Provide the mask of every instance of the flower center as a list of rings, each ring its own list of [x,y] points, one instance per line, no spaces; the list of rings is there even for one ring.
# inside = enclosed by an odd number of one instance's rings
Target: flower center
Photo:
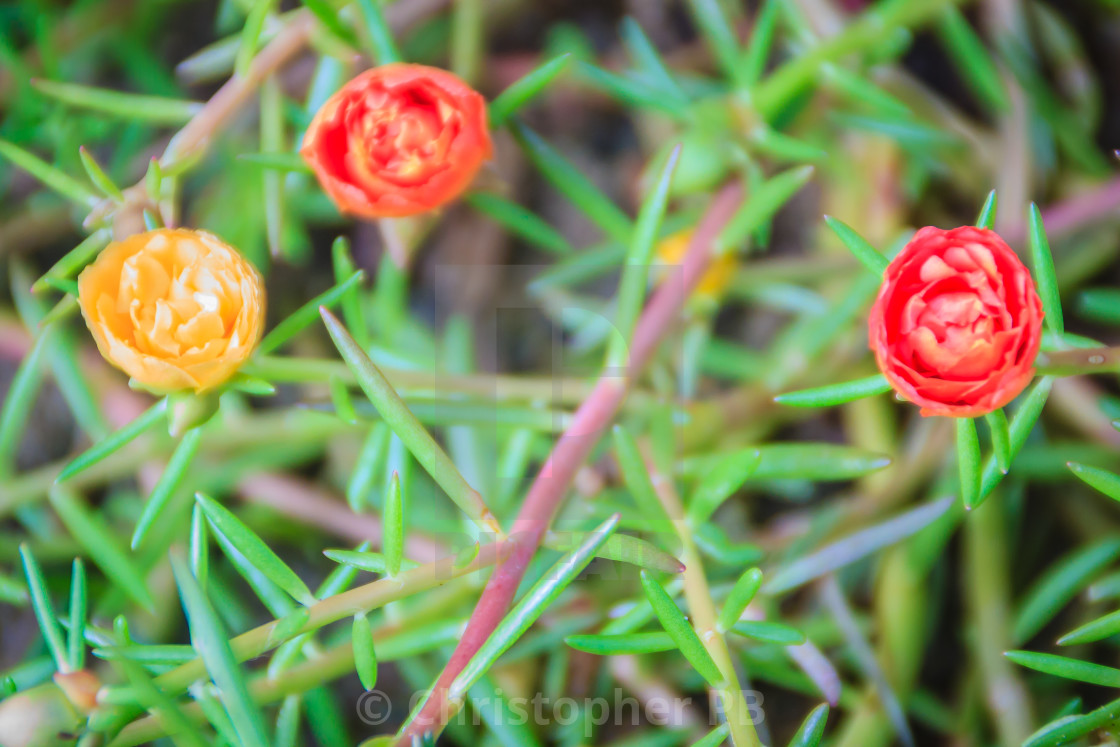
[[[1005,335],[1000,334],[998,317],[993,315],[979,294],[972,288],[947,289],[943,287],[961,284],[958,277],[932,284],[929,292],[912,296],[906,303],[906,318],[909,322],[903,330],[915,364],[920,368],[934,372],[945,378],[968,379],[981,375],[997,366],[1003,351]]]
[[[365,154],[379,178],[405,185],[425,181],[435,171],[447,167],[445,156],[459,127],[454,109],[439,99],[438,95],[419,86],[402,90],[372,90],[356,103],[348,118],[349,153]],[[371,167],[353,162],[350,167],[363,172]]]
[[[128,317],[131,323],[131,338],[136,348],[143,353],[165,358],[178,358],[211,354],[216,347],[225,344],[227,335],[234,325],[241,298],[241,290],[237,281],[224,272],[211,270],[214,265],[206,257],[215,250],[194,239],[182,239],[170,243],[165,236],[154,235],[143,250],[128,258],[123,264],[116,302],[117,313]]]

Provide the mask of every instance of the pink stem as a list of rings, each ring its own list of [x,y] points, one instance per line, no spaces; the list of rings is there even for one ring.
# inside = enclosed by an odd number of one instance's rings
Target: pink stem
[[[1112,217],[1117,217],[1120,210],[1120,176],[1092,190],[1041,210],[1048,238],[1053,239],[1070,234],[1087,225]],[[1005,239],[1012,242],[1024,240],[1026,236],[1026,223],[1021,219],[1011,224],[1005,234]]]
[[[374,549],[382,547],[382,522],[378,517],[362,514],[356,515],[339,497],[330,494],[309,483],[285,474],[261,472],[250,474],[241,479],[237,488],[243,499],[250,502],[268,506],[288,517],[309,523],[356,544],[368,540]],[[448,556],[449,549],[429,535],[410,530],[406,539],[405,554],[408,559],[424,563]]]
[[[410,746],[413,737],[429,732],[439,732],[450,713],[446,701],[448,687],[491,634],[507,612],[529,564],[578,470],[612,421],[624,401],[630,382],[637,378],[668,331],[711,260],[711,249],[715,238],[742,201],[743,193],[739,184],[729,184],[717,195],[694,234],[682,265],[661,285],[647,305],[636,325],[625,375],[609,371],[603,373],[594,389],[577,410],[569,427],[559,440],[531,486],[507,540],[512,546],[492,574],[461,639],[423,706],[402,732],[397,742],[398,747]]]
[[[161,161],[167,163],[192,152],[197,148],[204,148],[214,133],[218,130],[251,99],[262,82],[304,49],[309,42],[316,23],[314,16],[307,10],[296,11],[281,31],[256,55],[244,76],[233,75],[207,102],[204,106],[173,138]],[[440,9],[449,0],[412,0],[391,4],[386,11],[386,21],[395,30],[407,27]]]

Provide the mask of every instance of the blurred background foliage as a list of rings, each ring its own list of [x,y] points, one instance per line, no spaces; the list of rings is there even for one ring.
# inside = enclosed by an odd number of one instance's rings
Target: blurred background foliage
[[[558,587],[535,625],[481,675],[469,695],[504,693],[498,715],[450,727],[441,739],[460,745],[716,745],[727,737],[703,691],[730,666],[743,688],[761,692],[765,720],[731,735],[736,744],[1114,744],[1120,718],[1116,601],[1120,594],[1120,524],[1116,470],[1120,400],[1114,372],[1054,379],[1046,409],[993,498],[966,516],[957,492],[952,424],[882,395],[823,410],[775,405],[775,394],[874,374],[863,324],[877,285],[820,218],[835,215],[889,255],[919,226],[972,224],[990,189],[1000,196],[995,228],[1026,258],[1027,203],[1038,202],[1050,238],[1069,334],[1054,347],[1116,343],[1120,319],[1120,175],[1120,5],[1111,0],[917,0],[631,1],[401,0],[378,12],[373,1],[14,0],[0,7],[0,381],[6,392],[0,418],[0,658],[0,744],[140,744],[171,731],[173,744],[353,744],[400,726],[412,695],[438,676],[482,590],[487,543],[411,455],[398,419],[378,417],[305,304],[325,291],[357,340],[508,530],[529,482],[600,371],[618,309],[637,308],[618,277],[638,252],[634,216],[651,208],[673,146],[683,144],[658,238],[692,230],[722,183],[742,183],[756,210],[729,239],[723,279],[691,299],[622,410],[622,429],[596,446],[523,588],[594,545],[591,530],[619,512],[618,528],[580,581]],[[162,220],[214,232],[240,249],[266,274],[271,325],[294,318],[271,354],[257,359],[202,434],[193,460],[162,427],[163,408],[102,362],[67,298],[75,272],[107,240]],[[452,68],[494,102],[496,157],[468,198],[435,216],[376,225],[342,219],[294,154],[311,114],[342,81],[385,55],[384,30],[406,60]],[[608,696],[615,687],[640,699],[693,696],[679,724],[597,725],[585,710],[574,723],[509,726],[508,698]],[[55,487],[63,466],[133,420],[136,438]],[[373,680],[395,705],[386,724],[364,725],[354,707]],[[454,581],[432,590],[419,580],[431,561],[467,547]],[[170,498],[144,542],[129,550],[136,522],[159,484]],[[283,632],[231,653],[226,640],[276,618]],[[394,560],[410,575],[402,598],[382,598],[369,572],[396,577]],[[716,626],[723,652],[674,628],[685,608],[694,627]],[[679,534],[663,524],[683,502],[690,521]],[[92,705],[78,671],[107,687]],[[320,598],[308,623],[302,583]],[[359,268],[370,281],[336,290]]]

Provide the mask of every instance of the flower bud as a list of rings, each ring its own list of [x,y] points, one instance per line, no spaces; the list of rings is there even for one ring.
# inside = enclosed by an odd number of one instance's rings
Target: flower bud
[[[432,210],[458,197],[473,180],[482,164],[493,154],[484,99],[454,74],[427,66],[397,63],[374,68],[349,81],[320,108],[304,136],[301,154],[315,172],[323,188],[343,213],[368,218],[402,217]]]
[[[921,415],[973,417],[996,410],[1013,400],[1031,381],[1041,338],[1043,310],[1031,276],[1013,250],[994,231],[968,226],[947,230],[923,227],[890,263],[869,318],[870,346],[884,375],[901,397],[922,407]]]
[[[138,385],[153,391],[168,392],[189,389],[202,393],[224,383],[252,353],[261,335],[264,322],[265,295],[261,277],[248,261],[234,249],[208,233],[181,229],[158,229],[111,244],[78,276],[79,300],[82,313],[103,357],[132,377]]]

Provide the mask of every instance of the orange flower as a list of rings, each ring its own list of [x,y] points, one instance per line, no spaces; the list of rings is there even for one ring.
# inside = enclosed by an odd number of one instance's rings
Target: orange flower
[[[735,256],[729,253],[714,258],[698,283],[694,292],[697,297],[719,300],[731,283],[737,266]],[[690,228],[671,235],[661,240],[656,247],[656,257],[659,262],[671,265],[683,263],[693,232]]]
[[[1034,374],[1034,363],[1040,344],[1043,312],[1032,278],[1013,250],[993,231],[969,226],[946,230],[923,227],[888,265],[881,290],[872,308],[869,323],[870,344],[881,370],[897,393],[921,407],[921,414],[969,417],[985,414],[1006,405],[1028,385]]]
[[[351,80],[330,98],[316,114],[304,137],[301,154],[314,170],[322,186],[343,213],[369,218],[408,216],[437,208],[456,198],[469,186],[483,163],[492,155],[485,100],[453,74],[433,67],[397,63],[374,68]]]
[[[249,356],[259,340],[263,328],[265,299],[261,277],[248,261],[234,249],[208,233],[183,229],[158,229],[111,244],[78,277],[80,308],[102,355],[141,384],[156,391],[209,390],[225,382]]]

